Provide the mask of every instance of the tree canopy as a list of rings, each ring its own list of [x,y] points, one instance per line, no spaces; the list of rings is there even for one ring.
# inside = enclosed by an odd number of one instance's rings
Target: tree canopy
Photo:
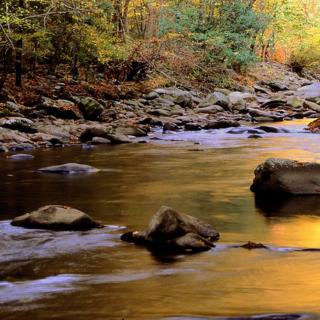
[[[122,74],[119,70],[125,66],[132,69],[132,63],[136,61],[137,75],[140,71],[138,65],[151,67],[162,62],[161,57],[165,57],[170,66],[177,68],[183,64],[179,56],[182,52],[186,61],[184,66],[191,75],[198,78],[204,69],[229,68],[240,70],[257,61],[277,61],[290,64],[300,72],[305,68],[318,69],[320,64],[320,1],[314,0],[145,0],[2,0],[0,6],[0,89],[8,73],[15,70],[17,76],[16,85],[22,86],[21,76],[24,72],[35,71],[40,67],[44,67],[48,73],[54,73],[59,65],[63,65],[76,80],[79,76],[79,70],[85,70],[86,75],[92,72],[93,66],[104,71],[105,75]],[[120,80],[126,80],[130,72],[126,72]],[[177,59],[170,64],[170,57]]]

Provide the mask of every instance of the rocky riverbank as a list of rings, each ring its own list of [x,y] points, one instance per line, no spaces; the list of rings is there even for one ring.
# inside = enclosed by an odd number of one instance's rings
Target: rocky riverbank
[[[320,82],[300,77],[296,74],[287,70],[283,74],[282,80],[266,81],[259,81],[249,86],[237,85],[233,90],[217,88],[210,93],[204,93],[199,91],[175,87],[157,88],[134,99],[127,99],[107,100],[79,94],[70,94],[67,83],[57,83],[47,97],[42,91],[32,105],[21,105],[12,96],[0,104],[0,152],[30,150],[41,147],[48,148],[82,143],[91,144],[109,144],[130,143],[136,141],[135,137],[147,136],[154,126],[162,129],[163,133],[182,130],[193,131],[226,128],[230,127],[231,133],[247,133],[252,137],[259,137],[259,133],[274,132],[272,127],[265,128],[258,125],[265,122],[279,121],[304,118],[320,118]],[[244,128],[249,124],[257,124],[256,129]]]

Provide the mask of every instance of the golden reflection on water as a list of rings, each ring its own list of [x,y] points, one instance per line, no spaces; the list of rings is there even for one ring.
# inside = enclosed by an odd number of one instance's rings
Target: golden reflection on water
[[[255,167],[268,157],[282,157],[306,161],[319,161],[320,147],[315,136],[296,135],[276,137],[271,136],[257,140],[228,137],[228,148],[206,148],[201,152],[191,152],[190,145],[136,145],[111,148],[98,148],[92,153],[75,148],[58,151],[35,152],[35,160],[23,163],[12,163],[0,157],[0,170],[3,178],[0,196],[0,211],[4,220],[47,203],[61,203],[73,206],[89,213],[95,218],[106,224],[124,225],[134,229],[142,229],[148,222],[152,214],[162,205],[168,205],[212,223],[221,233],[221,243],[229,245],[250,240],[264,243],[279,249],[286,247],[320,247],[320,200],[316,198],[296,198],[289,201],[271,201],[265,202],[255,199],[249,189]],[[76,288],[71,293],[44,295],[43,300],[30,303],[30,309],[25,310],[23,300],[19,304],[6,306],[4,319],[45,319],[49,317],[53,319],[158,319],[165,316],[199,315],[208,316],[246,315],[265,313],[320,313],[319,287],[320,252],[295,252],[234,249],[218,247],[212,251],[190,256],[182,256],[164,260],[141,248],[115,240],[115,248],[99,247],[95,250],[87,250],[77,253],[64,252],[60,256],[39,261],[30,261],[27,265],[14,268],[11,278],[17,280],[37,279],[62,274],[89,275],[89,280],[69,284]],[[106,169],[117,169],[83,177],[68,177],[40,175],[33,170],[42,166],[75,161]],[[90,277],[116,275],[119,281],[100,280],[90,281]]]

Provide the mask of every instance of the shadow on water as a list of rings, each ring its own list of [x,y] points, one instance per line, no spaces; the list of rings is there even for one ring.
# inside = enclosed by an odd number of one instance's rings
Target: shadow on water
[[[267,196],[255,195],[255,206],[264,216],[269,217],[304,215],[320,216],[320,196],[281,196]]]

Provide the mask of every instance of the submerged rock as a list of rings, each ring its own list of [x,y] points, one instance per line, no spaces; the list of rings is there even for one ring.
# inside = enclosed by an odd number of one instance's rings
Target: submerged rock
[[[297,195],[309,195],[320,194],[320,164],[316,163],[300,162],[286,159],[270,158],[256,168],[255,172],[255,177],[251,186],[251,191],[252,191],[258,194],[270,193],[280,195],[280,194]]]
[[[12,160],[26,160],[33,159],[34,157],[33,155],[29,154],[15,154],[7,157]]]
[[[132,242],[136,244],[144,245],[152,249],[159,250],[171,250],[196,252],[208,250],[214,246],[213,242],[219,240],[219,233],[210,225],[205,223],[198,219],[188,215],[180,213],[168,207],[164,206],[159,209],[159,210],[152,218],[146,230],[142,231],[129,232],[122,235],[121,240],[128,242]]]
[[[79,231],[102,227],[102,225],[94,220],[88,215],[76,209],[69,207],[58,205],[49,205],[40,208],[30,213],[25,214],[17,217],[13,219],[11,223],[13,226],[17,226],[27,228],[41,229],[58,230],[79,230]]]
[[[38,169],[38,171],[46,173],[67,174],[76,174],[87,173],[91,173],[99,171],[97,168],[87,165],[75,163],[69,163],[65,164],[46,167]]]
[[[248,242],[242,245],[238,246],[235,247],[237,247],[246,249],[250,250],[257,249],[269,249],[268,247],[261,243],[257,243],[250,241],[248,241]]]

